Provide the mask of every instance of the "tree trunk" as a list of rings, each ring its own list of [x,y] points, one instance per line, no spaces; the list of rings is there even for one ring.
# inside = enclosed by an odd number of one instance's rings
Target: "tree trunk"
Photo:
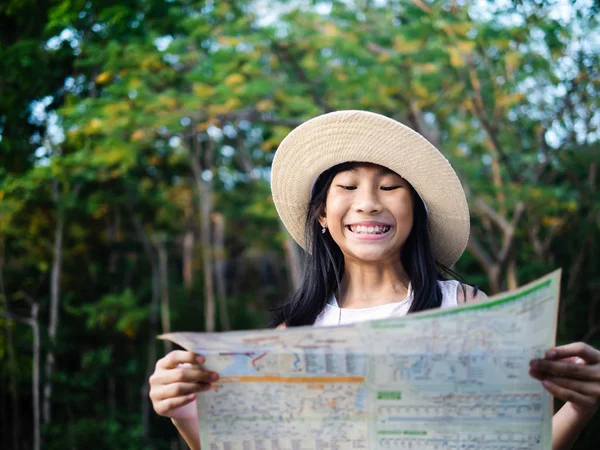
[[[170,333],[170,311],[168,275],[168,261],[165,243],[163,238],[155,238],[154,243],[158,254],[160,278],[161,298],[161,306],[160,311],[161,317],[162,333]],[[170,341],[164,340],[164,344],[165,354],[171,351],[173,347],[172,343]]]
[[[0,316],[9,320],[25,324],[32,327],[33,335],[33,356],[32,379],[33,417],[33,450],[40,450],[41,444],[40,435],[41,437],[40,429],[39,392],[40,342],[38,319],[38,304],[26,296],[26,300],[31,304],[31,318],[24,318],[14,314],[9,311],[0,311]]]
[[[215,330],[215,316],[216,308],[212,272],[211,222],[210,218],[212,210],[212,173],[205,169],[210,165],[214,151],[214,144],[209,136],[206,136],[206,148],[202,159],[201,144],[195,135],[193,141],[193,152],[190,153],[190,161],[196,187],[198,200],[198,207],[200,215],[200,234],[204,275],[205,299],[205,306],[204,310],[205,318],[205,331],[212,332]]]
[[[215,250],[214,248],[215,271],[220,323],[222,330],[227,331],[231,329],[229,318],[227,305],[226,288],[225,271],[226,267],[224,238],[225,234],[225,220],[222,214],[218,213],[213,214],[214,227],[214,234]]]
[[[11,408],[13,412],[12,417],[10,421],[12,430],[12,449],[18,450],[20,446],[20,407],[16,381],[16,376],[17,370],[14,350],[13,333],[12,324],[7,324],[5,328],[6,342],[6,349],[8,358],[9,366],[7,373],[9,381],[8,384],[10,395]],[[6,294],[4,280],[4,242],[1,243],[0,264],[0,304],[4,304],[7,311],[11,312]]]
[[[210,216],[212,208],[212,186],[201,179],[197,181],[199,193],[199,204],[201,224],[201,237],[202,255],[204,275],[205,291],[205,331],[212,332],[215,330],[215,314],[216,310],[212,272],[212,257]]]
[[[31,312],[33,336],[33,357],[32,380],[32,392],[34,432],[34,450],[40,450],[41,444],[40,413],[40,397],[39,399],[40,377],[39,371],[40,365],[40,338],[38,316],[38,304],[32,301],[31,308]]]
[[[134,211],[133,204],[130,202],[128,206],[137,235],[141,242],[145,253],[151,265],[152,289],[152,293],[150,317],[150,326],[148,340],[148,359],[145,377],[144,379],[148,380],[154,369],[156,358],[156,337],[158,325],[158,315],[160,296],[160,272],[158,259],[154,253],[151,241]],[[149,390],[149,382],[144,382],[141,391],[142,413],[142,436],[146,441],[149,437],[150,407]]]
[[[62,247],[64,228],[64,210],[60,203],[61,199],[60,197],[58,180],[53,180],[53,197],[56,207],[56,212],[57,216],[56,221],[54,243],[54,254],[51,275],[51,294],[50,317],[48,331],[49,341],[50,345],[46,356],[45,371],[45,381],[43,393],[43,423],[46,425],[51,422],[51,410],[52,380],[55,363],[55,357],[54,353],[56,341],[56,335],[58,327],[60,292],[60,279],[62,267]]]
[[[518,280],[516,267],[516,263],[513,256],[509,262],[507,268],[507,286],[509,290],[516,290],[518,287]]]
[[[283,224],[279,223],[286,237],[284,245],[285,255],[289,279],[294,291],[298,290],[300,286],[302,277],[301,256],[300,251],[296,243],[289,233],[284,228]]]
[[[193,261],[194,237],[194,233],[192,229],[187,229],[184,236],[183,241],[183,251],[182,272],[184,285],[186,289],[190,289],[192,285],[193,277]]]

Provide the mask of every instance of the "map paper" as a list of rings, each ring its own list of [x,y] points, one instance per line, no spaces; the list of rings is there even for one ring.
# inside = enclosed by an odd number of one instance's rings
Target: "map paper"
[[[301,327],[286,329],[219,333],[172,333],[161,337],[206,357],[205,367],[222,375],[209,391],[199,394],[197,400],[201,446],[203,450],[335,450],[339,449],[500,450],[551,450],[551,398],[539,382],[528,375],[529,360],[542,357],[547,348],[554,346],[559,293],[560,271],[556,271],[513,292],[498,295],[485,301],[447,309],[437,309],[400,317],[332,327]]]

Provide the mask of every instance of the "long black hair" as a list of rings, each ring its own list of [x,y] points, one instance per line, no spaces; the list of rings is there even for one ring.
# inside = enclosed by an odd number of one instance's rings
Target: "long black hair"
[[[305,225],[305,234],[306,252],[304,262],[302,282],[299,289],[291,295],[287,302],[274,310],[271,326],[285,325],[289,327],[313,324],[331,296],[338,295],[344,271],[344,258],[341,250],[329,233],[322,234],[319,219],[325,207],[326,198],[333,179],[337,174],[351,169],[361,163],[355,162],[347,162],[332,167],[319,176],[313,187]],[[428,218],[424,203],[409,182],[413,201],[413,226],[399,256],[411,283],[413,295],[409,313],[440,307],[442,302],[442,291],[437,281],[445,279],[442,272],[458,277],[453,271],[437,262],[433,254],[428,233]]]

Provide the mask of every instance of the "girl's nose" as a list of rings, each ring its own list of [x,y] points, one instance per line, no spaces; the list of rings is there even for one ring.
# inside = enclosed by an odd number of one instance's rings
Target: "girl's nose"
[[[381,211],[381,204],[378,197],[377,192],[370,188],[366,189],[359,189],[358,195],[355,197],[354,208],[356,212],[370,214],[375,214]]]

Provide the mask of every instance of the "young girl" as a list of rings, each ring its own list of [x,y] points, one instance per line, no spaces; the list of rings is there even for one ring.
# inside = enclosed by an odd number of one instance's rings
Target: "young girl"
[[[304,325],[327,326],[402,315],[433,308],[447,308],[486,297],[475,288],[443,277],[464,251],[469,235],[469,212],[462,186],[447,160],[423,137],[409,128],[387,117],[364,111],[340,111],[320,116],[304,123],[286,137],[276,153],[272,169],[273,200],[282,221],[292,236],[307,252],[302,285],[284,306],[276,310],[273,326],[288,327]],[[549,393],[567,402],[553,418],[553,449],[570,449],[583,427],[600,407],[600,351],[581,342],[549,349],[544,359],[531,361],[530,375],[541,381]],[[195,393],[207,390],[220,375],[203,369],[204,358],[191,352],[173,351],[157,362],[156,369],[150,380],[150,397],[156,412],[171,419],[192,450],[200,449],[195,401]]]

